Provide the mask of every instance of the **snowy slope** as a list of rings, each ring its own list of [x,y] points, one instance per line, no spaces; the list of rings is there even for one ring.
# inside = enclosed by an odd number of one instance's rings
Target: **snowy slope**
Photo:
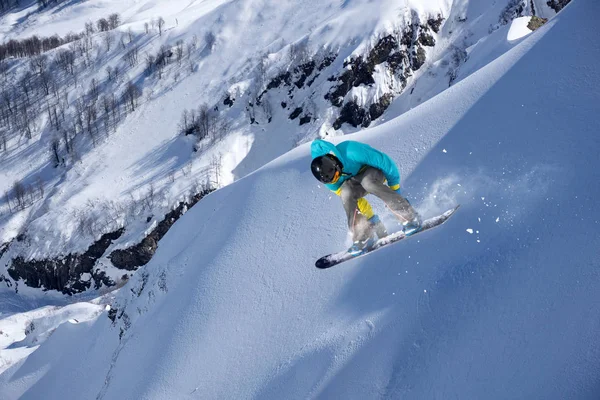
[[[94,33],[93,69],[83,69],[77,81],[67,87],[70,113],[74,110],[77,97],[86,95],[93,79],[119,96],[130,79],[143,91],[138,110],[122,118],[111,132],[91,140],[86,133],[77,135],[74,156],[64,155],[62,134],[49,127],[45,111],[36,119],[37,129],[31,141],[15,135],[0,156],[0,244],[11,242],[10,249],[1,256],[3,269],[16,258],[42,260],[83,252],[103,235],[125,228],[125,233],[111,244],[94,268],[117,282],[128,272],[114,268],[107,256],[114,250],[138,244],[179,201],[188,201],[207,180],[213,187],[231,183],[298,145],[319,136],[337,135],[360,130],[345,123],[337,132],[331,127],[341,111],[323,98],[335,84],[327,79],[345,71],[345,61],[363,54],[383,36],[439,16],[444,19],[439,33],[432,33],[437,45],[426,48],[426,64],[409,75],[404,91],[381,64],[374,73],[375,84],[355,87],[344,97],[348,100],[355,97],[365,106],[387,92],[399,96],[392,111],[375,121],[375,125],[414,107],[448,88],[450,72],[455,84],[508,50],[519,41],[506,41],[506,31],[512,28],[497,22],[509,0],[494,2],[480,0],[376,1],[310,1],[306,2],[253,0],[233,1],[140,1],[94,0],[79,2],[66,2],[38,11],[34,2],[22,3],[22,8],[0,16],[0,40],[81,32],[85,23],[118,11],[123,24],[110,33],[116,39],[110,51],[105,51],[105,33]],[[263,101],[272,107],[272,120],[269,124],[262,108],[251,111],[248,106],[263,88],[282,71],[294,69],[300,61],[292,59],[292,45],[318,60],[333,51],[338,57],[314,79],[314,86],[298,89],[290,96],[286,86],[270,91]],[[202,103],[219,106],[219,115],[231,122],[231,132],[224,139],[196,144],[194,138],[182,136],[178,125],[183,109],[197,108]],[[179,39],[190,45],[196,39],[194,54],[182,64],[170,63],[161,79],[145,73],[144,59],[164,46],[173,47]],[[3,194],[10,193],[15,182],[23,182],[41,193],[32,205],[20,211],[11,210]],[[28,60],[11,60],[8,82],[24,75],[29,66]],[[313,120],[301,126],[289,117],[296,107],[313,110]],[[22,278],[15,283],[4,270],[0,274],[13,286],[1,289],[36,295],[38,291],[28,291]],[[66,165],[53,167],[51,145],[58,138]],[[130,68],[123,57],[134,46],[140,47],[139,64]],[[166,23],[161,36],[156,28],[145,34],[145,24],[162,16]],[[122,70],[122,82],[107,82],[106,66]],[[238,96],[231,110],[222,105],[226,93]],[[256,113],[257,124],[249,124],[249,113]],[[50,59],[61,49],[48,52]],[[202,150],[193,153],[194,144]],[[263,69],[264,83],[258,71]]]
[[[577,0],[545,26],[498,59],[412,111],[379,126],[350,137],[387,151],[402,167],[404,190],[426,215],[459,201],[462,209],[445,226],[331,270],[319,271],[312,266],[317,257],[344,246],[343,214],[339,200],[317,185],[307,168],[310,158],[305,144],[235,183],[210,195],[186,214],[165,237],[154,259],[119,292],[113,322],[104,315],[94,323],[61,326],[33,355],[0,375],[1,398],[63,399],[65,383],[79,399],[264,398],[327,398],[596,399],[600,394],[600,348],[596,340],[600,326],[599,206],[597,202],[599,174],[597,105],[600,99],[599,43],[580,39],[596,37],[597,1]],[[547,62],[558,48],[562,57]]]

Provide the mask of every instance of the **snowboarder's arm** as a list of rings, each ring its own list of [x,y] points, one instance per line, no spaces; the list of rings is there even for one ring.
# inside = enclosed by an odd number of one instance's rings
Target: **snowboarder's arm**
[[[376,168],[382,171],[391,189],[396,190],[400,187],[400,174],[395,162],[387,155],[375,149],[368,145],[358,142],[354,142],[351,147],[348,147],[348,157],[352,159],[353,161]]]

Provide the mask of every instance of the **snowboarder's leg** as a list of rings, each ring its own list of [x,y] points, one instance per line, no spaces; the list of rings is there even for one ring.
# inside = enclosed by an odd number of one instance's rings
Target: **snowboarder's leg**
[[[360,183],[351,178],[345,181],[341,187],[340,195],[343,203],[344,209],[346,213],[348,226],[353,235],[353,241],[363,241],[367,239],[371,236],[372,232],[368,217],[362,213],[359,207],[359,203],[367,193]]]
[[[405,198],[385,184],[385,177],[382,171],[368,166],[364,171],[355,177],[355,178],[361,185],[365,191],[378,197],[383,201],[402,224],[404,225],[413,221],[418,217],[418,213]]]
[[[353,236],[353,245],[348,249],[348,253],[355,255],[359,255],[370,249],[375,242],[375,238],[373,234],[374,226],[371,220],[374,216],[373,210],[368,202],[364,197],[367,193],[362,186],[351,178],[342,185],[340,195],[347,215],[348,227]]]

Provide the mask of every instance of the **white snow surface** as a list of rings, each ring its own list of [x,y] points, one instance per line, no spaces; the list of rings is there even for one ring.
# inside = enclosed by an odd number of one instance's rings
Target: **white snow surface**
[[[76,324],[96,319],[106,307],[96,302],[79,302],[63,306],[46,306],[30,311],[5,315],[6,313],[0,313],[0,374],[12,365],[26,357],[37,349],[47,338],[51,336],[58,327],[65,323]]]
[[[517,18],[511,22],[509,31],[507,35],[507,40],[510,41],[518,40],[532,32],[527,26],[532,17],[521,17]]]
[[[114,305],[119,310],[114,324],[104,315],[90,323],[61,325],[32,355],[0,374],[0,399],[65,399],[65,388],[78,399],[294,399],[298,398],[401,399],[596,399],[600,397],[600,258],[599,152],[600,44],[595,40],[600,6],[595,0],[575,0],[551,21],[492,62],[429,101],[394,119],[375,127],[342,139],[362,140],[390,154],[401,166],[404,192],[427,217],[458,202],[463,206],[444,226],[323,272],[313,267],[316,258],[344,247],[346,235],[340,200],[315,183],[309,169],[309,144],[299,147],[244,178],[206,197],[186,214],[164,238],[154,259],[121,290]],[[477,234],[465,236],[465,229],[473,229]]]

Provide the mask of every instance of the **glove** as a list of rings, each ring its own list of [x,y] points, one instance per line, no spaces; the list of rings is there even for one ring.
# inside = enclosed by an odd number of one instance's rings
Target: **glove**
[[[401,191],[400,186],[398,183],[397,185],[391,186],[389,187],[397,193],[401,195]]]

